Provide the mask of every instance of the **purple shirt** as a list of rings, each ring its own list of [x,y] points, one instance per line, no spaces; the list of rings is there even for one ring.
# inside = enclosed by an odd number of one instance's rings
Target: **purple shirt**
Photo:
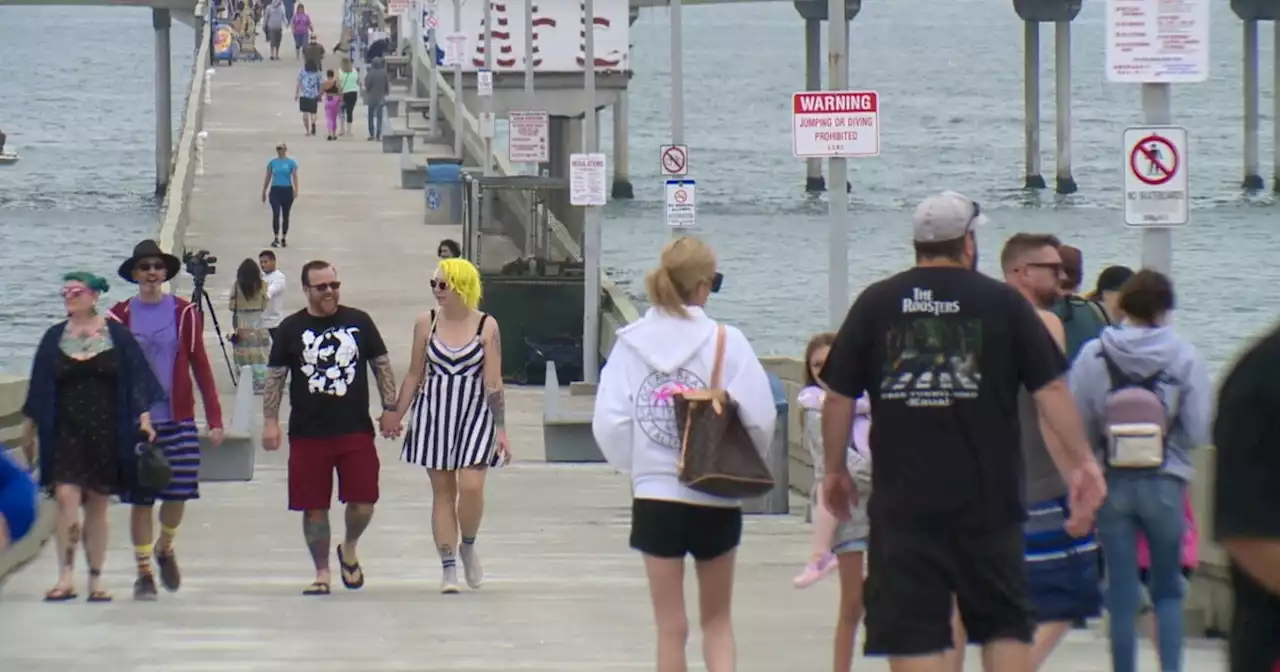
[[[310,32],[312,22],[309,15],[295,13],[292,22],[293,33],[298,34],[306,34]]]
[[[178,331],[176,321],[176,301],[172,295],[166,294],[159,303],[146,303],[135,297],[130,300],[130,327],[154,373],[168,395],[172,394],[174,367],[178,351]],[[153,423],[171,421],[170,403],[166,401],[155,405],[150,410]]]

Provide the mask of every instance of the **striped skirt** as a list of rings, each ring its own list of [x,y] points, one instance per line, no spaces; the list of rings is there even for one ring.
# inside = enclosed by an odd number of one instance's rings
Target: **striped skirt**
[[[158,422],[153,424],[156,434],[155,444],[160,447],[172,467],[172,478],[169,484],[159,492],[147,491],[138,491],[127,493],[121,500],[131,504],[148,505],[157,501],[185,501],[199,498],[198,484],[201,459],[201,451],[198,430],[193,419],[179,422]]]

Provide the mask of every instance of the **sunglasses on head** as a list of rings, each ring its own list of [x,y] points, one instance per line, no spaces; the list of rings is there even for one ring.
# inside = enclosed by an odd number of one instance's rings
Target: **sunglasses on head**
[[[309,286],[319,292],[325,292],[331,290],[336,291],[340,289],[341,283],[339,280],[326,283],[319,283]]]

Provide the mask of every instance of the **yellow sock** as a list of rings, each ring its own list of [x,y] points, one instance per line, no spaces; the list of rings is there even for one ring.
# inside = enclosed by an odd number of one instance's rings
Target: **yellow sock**
[[[152,574],[151,564],[151,560],[153,552],[153,544],[147,544],[145,545],[135,545],[135,559],[137,566],[138,574]]]
[[[171,545],[175,537],[178,530],[177,526],[172,526],[161,525],[161,538],[168,542]]]

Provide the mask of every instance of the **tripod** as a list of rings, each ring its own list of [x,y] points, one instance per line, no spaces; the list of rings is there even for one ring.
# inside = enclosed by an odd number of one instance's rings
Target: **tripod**
[[[209,310],[207,314],[211,317],[222,353],[233,383],[238,386],[238,374],[227,351],[226,345],[214,307],[210,298],[204,288],[205,276],[193,276],[193,291],[191,301],[202,316],[206,314],[204,308],[207,304]]]

